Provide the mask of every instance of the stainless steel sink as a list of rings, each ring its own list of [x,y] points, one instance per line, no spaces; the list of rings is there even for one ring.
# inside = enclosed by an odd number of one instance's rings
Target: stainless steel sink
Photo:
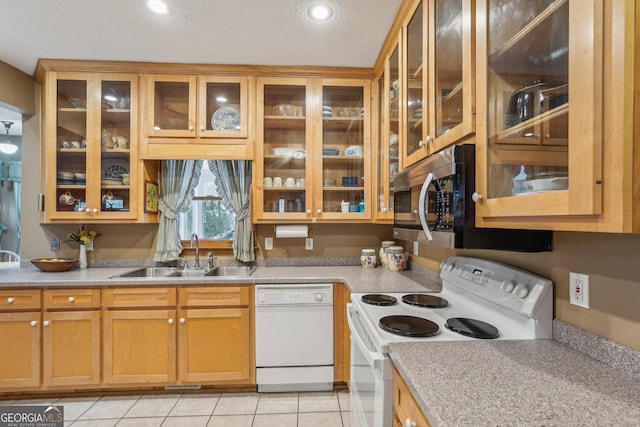
[[[222,266],[216,267],[209,271],[205,273],[205,276],[235,277],[246,277],[252,274],[256,267],[255,265],[249,265],[247,266]]]
[[[112,277],[119,278],[121,277],[126,278],[153,278],[174,277],[178,276],[181,270],[176,267],[147,267],[134,270],[129,272],[114,276]]]
[[[114,276],[111,278],[158,278],[181,277],[200,277],[207,276],[230,277],[249,277],[256,267],[252,265],[247,266],[219,266],[211,270],[201,269],[181,269],[177,267],[149,267],[137,269],[129,272]]]

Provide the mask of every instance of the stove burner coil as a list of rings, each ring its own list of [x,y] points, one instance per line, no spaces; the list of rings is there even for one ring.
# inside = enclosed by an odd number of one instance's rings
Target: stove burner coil
[[[379,324],[382,329],[393,334],[409,337],[430,337],[438,334],[439,328],[437,324],[429,320],[420,317],[401,315],[394,315],[383,317],[379,320]]]
[[[460,318],[450,318],[446,321],[445,325],[448,329],[469,337],[481,339],[494,339],[499,336],[499,332],[497,328],[490,324],[476,319]]]
[[[407,294],[402,297],[402,301],[407,304],[420,307],[429,308],[444,308],[449,306],[448,301],[445,299],[434,295],[424,294]]]
[[[367,304],[379,306],[389,306],[397,304],[397,299],[393,296],[382,294],[366,294],[361,297],[361,301]]]

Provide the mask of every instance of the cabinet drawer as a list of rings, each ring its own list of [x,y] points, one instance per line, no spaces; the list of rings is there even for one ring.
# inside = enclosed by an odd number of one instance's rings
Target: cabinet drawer
[[[43,297],[43,305],[45,309],[77,309],[100,308],[100,289],[56,289],[54,290],[45,290]]]
[[[404,380],[394,367],[393,378],[393,395],[394,423],[398,425],[414,425],[417,427],[431,427]]]
[[[176,292],[175,288],[118,288],[116,289],[106,289],[102,291],[102,306],[106,308],[119,308],[142,307],[163,307],[176,305]]]
[[[185,307],[188,306],[248,306],[249,302],[249,288],[236,286],[232,287],[219,287],[188,287],[179,289],[179,305]]]
[[[39,309],[41,306],[41,290],[0,290],[0,311],[8,311],[28,309]]]

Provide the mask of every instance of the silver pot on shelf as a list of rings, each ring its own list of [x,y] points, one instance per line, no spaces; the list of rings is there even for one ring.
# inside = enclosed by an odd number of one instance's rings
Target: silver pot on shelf
[[[568,102],[568,83],[559,81],[546,82],[540,81],[535,81],[530,84],[516,91],[511,95],[508,108],[505,117],[505,129],[507,129],[532,118],[542,113],[549,111],[562,105]]]

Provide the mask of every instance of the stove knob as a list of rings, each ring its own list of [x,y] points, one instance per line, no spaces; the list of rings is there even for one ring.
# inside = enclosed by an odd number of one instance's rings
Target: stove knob
[[[506,280],[501,283],[501,289],[507,293],[508,293],[512,292],[515,286],[515,283],[511,280]]]
[[[520,283],[515,286],[515,287],[514,291],[517,296],[521,298],[525,298],[529,293],[529,289],[528,288],[525,284]]]
[[[315,301],[322,301],[323,299],[323,295],[320,293],[316,293],[314,297]]]

